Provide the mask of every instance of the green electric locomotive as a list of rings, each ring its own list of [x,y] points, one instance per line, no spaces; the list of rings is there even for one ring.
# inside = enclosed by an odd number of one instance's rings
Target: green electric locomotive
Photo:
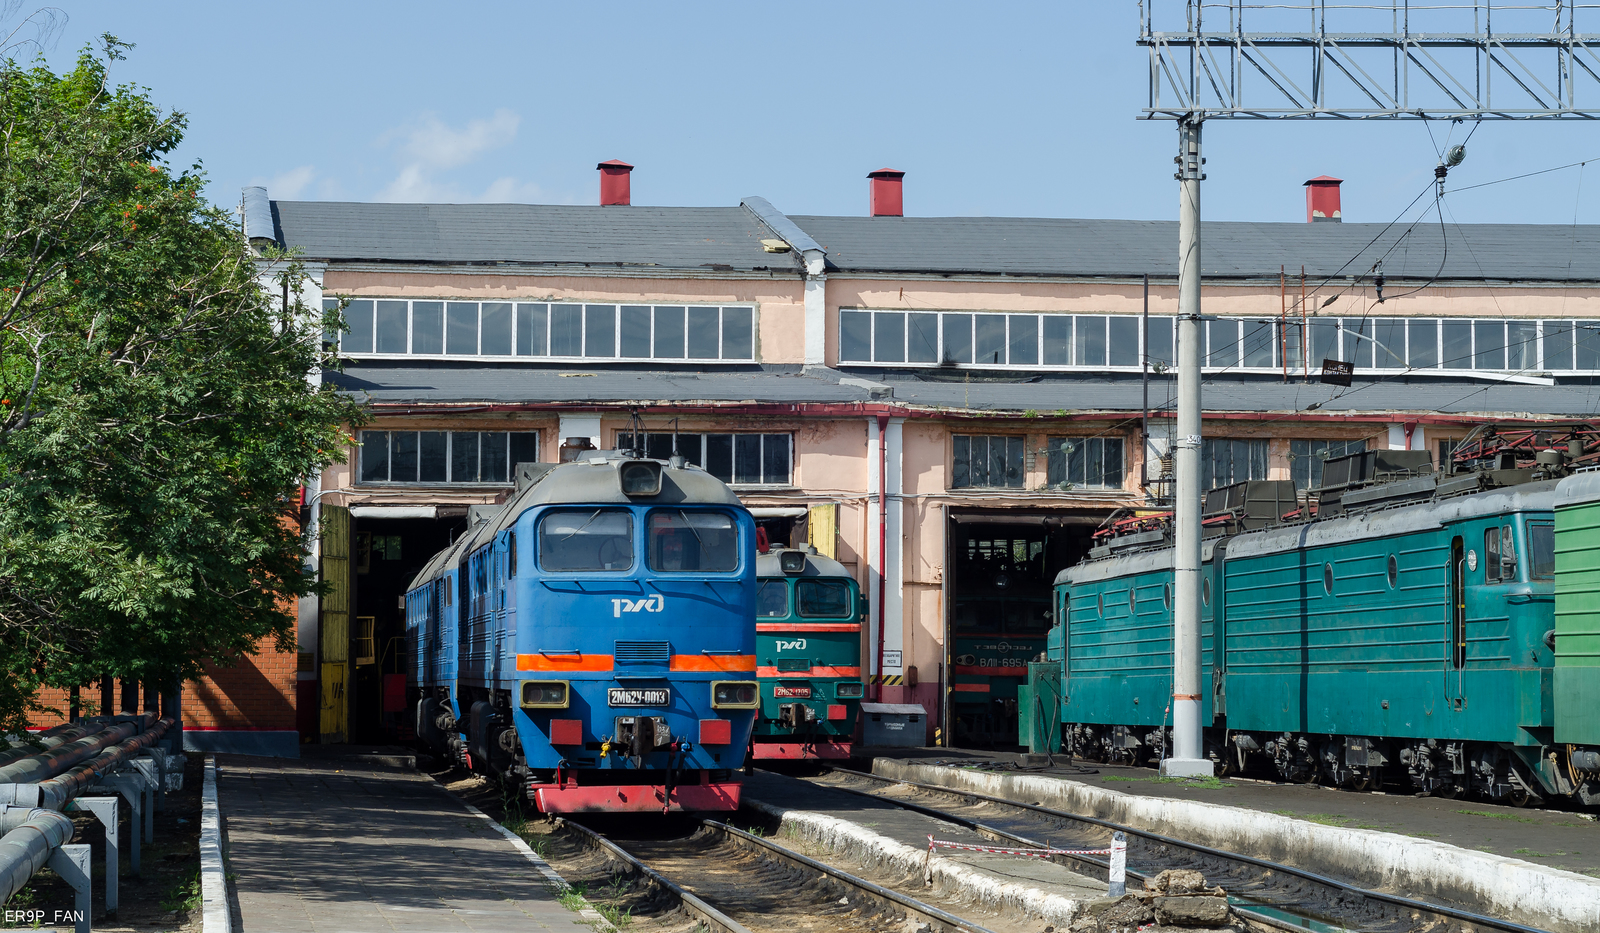
[[[1436,472],[1423,451],[1370,451],[1326,462],[1323,487],[1302,503],[1288,481],[1250,482],[1212,491],[1205,496],[1201,581],[1204,748],[1220,775],[1264,765],[1286,780],[1363,788],[1391,782],[1447,797],[1467,791],[1514,806],[1557,797],[1600,806],[1600,623],[1600,473],[1572,472],[1589,450],[1530,432],[1520,440],[1475,445],[1446,472]],[[1063,743],[1086,759],[1143,763],[1163,756],[1170,734],[1173,550],[1166,529],[1148,522],[1107,540],[1056,579],[1057,623],[1050,633],[1048,657],[1061,665]]]
[[[864,685],[861,676],[861,632],[868,610],[855,580],[843,565],[807,547],[775,550],[757,557],[757,675],[762,703],[752,739],[751,756],[760,759],[850,759]]]

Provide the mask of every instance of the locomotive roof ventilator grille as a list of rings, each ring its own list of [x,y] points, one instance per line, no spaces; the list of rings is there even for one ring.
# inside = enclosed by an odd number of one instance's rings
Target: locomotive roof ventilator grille
[[[652,641],[616,640],[614,647],[615,663],[619,666],[642,667],[665,667],[669,665],[671,652],[670,643],[665,641]]]

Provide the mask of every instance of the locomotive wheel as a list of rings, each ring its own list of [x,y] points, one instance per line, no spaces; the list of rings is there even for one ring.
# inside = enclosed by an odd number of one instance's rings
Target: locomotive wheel
[[[1452,783],[1447,785],[1442,785],[1433,791],[1434,795],[1443,799],[1452,800],[1460,796],[1461,792],[1461,787]]]
[[[1519,787],[1512,790],[1503,798],[1503,802],[1510,806],[1518,808],[1526,807],[1532,799],[1530,794],[1524,789]]]
[[[1366,791],[1371,787],[1372,781],[1370,774],[1363,771],[1356,770],[1351,772],[1344,781],[1342,786],[1353,791]]]

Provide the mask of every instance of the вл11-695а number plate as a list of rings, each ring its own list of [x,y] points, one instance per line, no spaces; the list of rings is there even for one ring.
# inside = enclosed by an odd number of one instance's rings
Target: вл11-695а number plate
[[[608,688],[608,705],[612,707],[665,707],[670,705],[671,697],[669,688]]]

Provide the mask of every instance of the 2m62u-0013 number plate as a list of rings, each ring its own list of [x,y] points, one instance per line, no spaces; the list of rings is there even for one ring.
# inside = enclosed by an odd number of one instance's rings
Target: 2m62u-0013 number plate
[[[670,690],[666,688],[608,688],[608,705],[612,707],[666,707],[670,705],[671,699]]]

